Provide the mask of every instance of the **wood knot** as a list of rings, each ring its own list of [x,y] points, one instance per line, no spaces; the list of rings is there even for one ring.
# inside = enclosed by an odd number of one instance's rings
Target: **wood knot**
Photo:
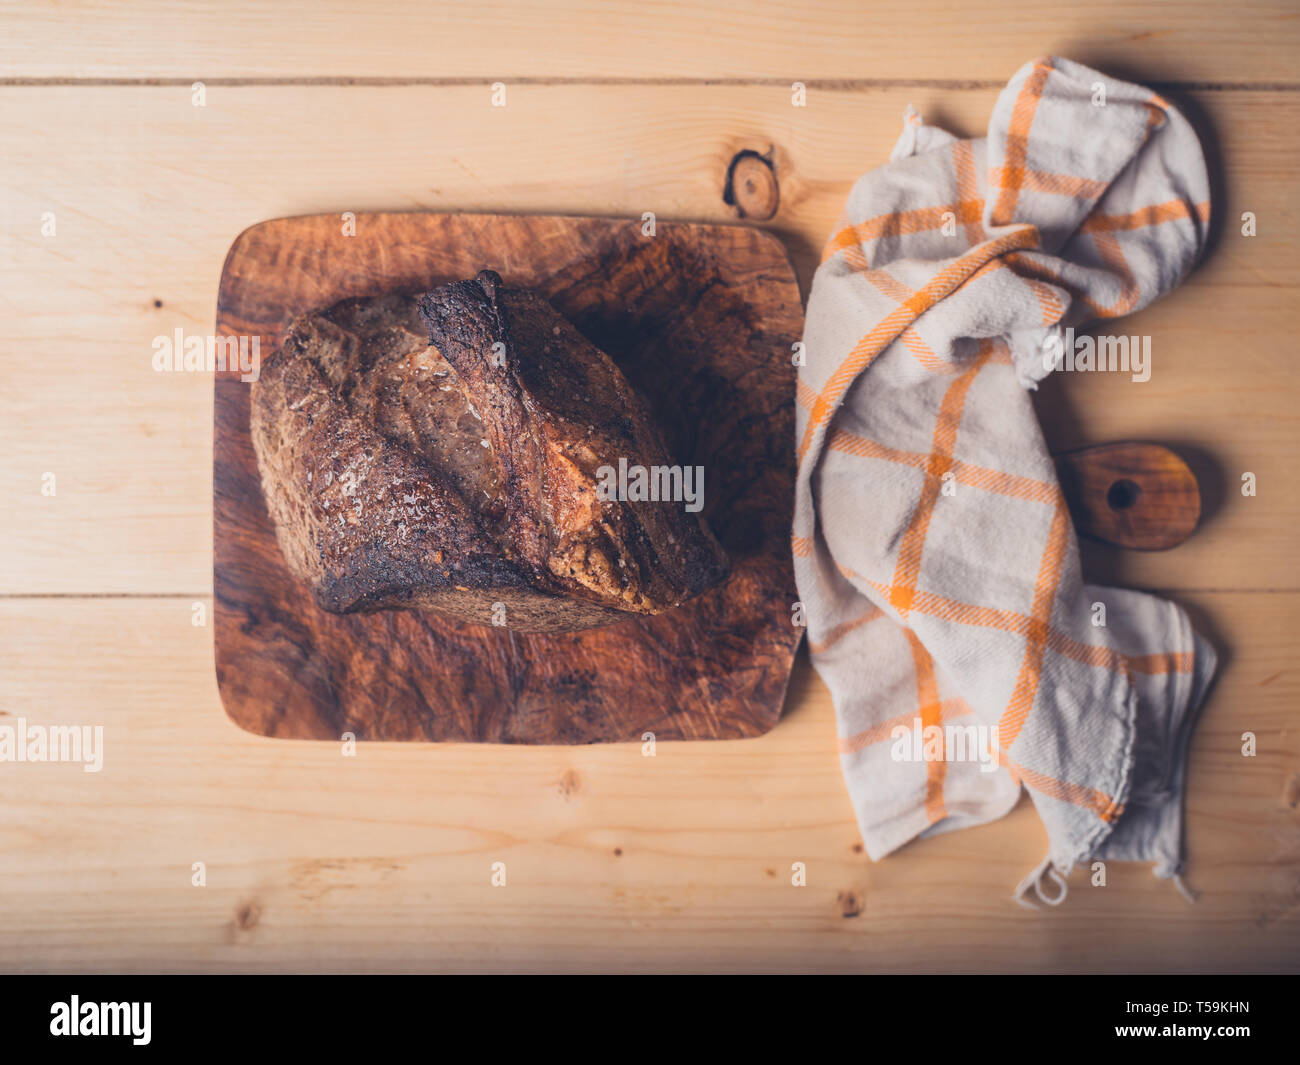
[[[858,894],[850,889],[838,892],[836,901],[840,916],[844,918],[856,918],[862,913],[862,901]]]
[[[723,198],[725,203],[736,208],[739,217],[763,221],[772,220],[779,208],[779,186],[770,157],[748,149],[744,149],[736,153],[730,162],[724,187]]]
[[[1282,803],[1289,808],[1295,809],[1300,803],[1300,772],[1291,774],[1284,783],[1282,794]]]
[[[574,769],[567,769],[560,778],[558,789],[561,796],[567,801],[571,800],[580,792],[582,784],[580,775]]]
[[[238,939],[242,933],[250,933],[258,924],[262,915],[262,909],[258,902],[251,900],[247,900],[238,904],[229,926],[230,932],[233,939]]]

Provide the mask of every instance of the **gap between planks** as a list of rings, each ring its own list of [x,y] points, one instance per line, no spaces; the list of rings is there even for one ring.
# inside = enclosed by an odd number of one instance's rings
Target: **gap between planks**
[[[896,88],[928,88],[953,91],[1002,90],[1007,82],[994,79],[879,78],[849,79],[809,79],[737,77],[621,77],[613,76],[427,77],[332,76],[298,77],[210,77],[187,77],[97,78],[61,77],[0,77],[0,88],[23,87],[183,87],[199,80],[206,85],[223,87],[353,86],[358,87],[459,87],[488,85],[500,80],[511,85],[554,86],[768,87],[790,85],[797,80],[810,90],[847,92]],[[1224,82],[1151,80],[1145,83],[1154,89],[1187,92],[1300,92],[1300,82]]]
[[[212,598],[211,590],[199,593],[171,592],[119,593],[81,593],[71,592],[49,593],[0,593],[0,602],[12,600],[69,600],[84,599],[107,600],[191,600]],[[1139,592],[1171,599],[1187,595],[1291,595],[1300,594],[1300,587],[1254,588],[1214,587],[1165,589],[1123,585],[1122,590]]]

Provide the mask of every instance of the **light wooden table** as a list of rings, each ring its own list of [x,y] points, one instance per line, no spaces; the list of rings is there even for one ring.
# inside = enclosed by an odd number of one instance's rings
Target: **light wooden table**
[[[1296,448],[1300,12],[1293,3],[992,2],[977,20],[960,3],[764,2],[749,7],[703,2],[517,4],[174,2],[9,4],[0,34],[0,712],[41,724],[103,724],[107,753],[99,775],[68,765],[0,764],[0,969],[43,970],[1239,970],[1300,968],[1300,796]],[[744,147],[774,156],[781,209],[769,226],[789,245],[804,285],[853,179],[886,158],[907,103],[964,134],[981,133],[999,86],[1028,58],[1058,53],[1161,87],[1201,125],[1216,167],[1220,238],[1190,282],[1131,323],[1156,339],[1156,372],[1141,389],[1102,374],[1049,384],[1041,402],[1053,446],[1138,438],[1189,448],[1205,477],[1211,512],[1199,534],[1175,552],[1145,556],[1089,548],[1090,578],[1157,590],[1185,604],[1223,651],[1223,672],[1195,736],[1190,768],[1189,879],[1203,897],[1191,906],[1143,867],[1114,865],[1103,889],[1078,872],[1061,910],[1030,913],[1011,902],[1011,887],[1045,852],[1045,836],[1027,801],[999,823],[914,844],[877,865],[862,855],[836,755],[828,693],[801,658],[782,723],[758,741],[663,745],[651,760],[629,745],[578,749],[376,745],[343,759],[335,745],[279,742],[243,734],[224,718],[214,682],[210,629],[191,622],[211,593],[211,379],[151,370],[153,336],[211,330],[222,256],[242,227],[273,215],[389,209],[545,211],[711,221],[736,220],[721,196],[728,161]],[[507,862],[507,887],[489,885],[492,862]],[[507,84],[507,107],[490,107],[491,82]],[[807,887],[789,885],[794,861],[807,863]],[[807,107],[791,106],[793,81],[807,83]],[[1258,476],[1256,497],[1239,493],[1242,472]],[[1255,213],[1257,236],[1239,234],[1242,212]],[[206,887],[191,886],[193,862],[206,863]],[[1245,731],[1257,735],[1256,757],[1240,754]]]

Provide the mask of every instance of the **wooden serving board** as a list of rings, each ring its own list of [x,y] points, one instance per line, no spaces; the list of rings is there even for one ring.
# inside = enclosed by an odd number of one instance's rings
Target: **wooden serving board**
[[[262,360],[277,349],[283,330],[294,316],[339,300],[395,290],[422,291],[493,267],[510,285],[535,287],[617,363],[646,401],[677,463],[705,466],[705,517],[733,561],[727,583],[666,614],[572,634],[524,634],[408,610],[340,617],[323,612],[285,567],[265,505],[249,433],[250,388],[234,369],[216,373],[214,443],[214,576],[216,673],[224,706],[234,722],[253,733],[284,738],[453,741],[564,744],[618,741],[737,738],[764,734],[778,719],[801,630],[791,624],[795,590],[789,544],[794,470],[793,345],[803,329],[797,281],[783,246],[772,235],[747,227],[661,223],[646,237],[639,219],[389,213],[356,215],[354,236],[337,214],[266,221],[241,233],[228,254],[218,294],[217,335],[258,337]]]

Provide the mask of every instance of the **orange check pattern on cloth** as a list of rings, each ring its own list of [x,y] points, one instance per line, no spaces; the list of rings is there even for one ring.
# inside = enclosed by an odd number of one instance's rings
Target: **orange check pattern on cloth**
[[[1183,784],[1189,737],[1215,665],[1215,655],[1177,606],[1150,595],[1084,584],[1074,530],[1027,392],[1046,375],[1066,327],[1134,312],[1182,281],[1203,249],[1209,218],[1209,185],[1200,144],[1184,117],[1156,94],[1063,59],[1047,57],[1022,67],[998,98],[985,139],[960,140],[909,115],[890,162],[857,181],[813,280],[797,389],[798,474],[793,548],[812,661],[833,694],[844,774],[868,853],[877,860],[913,838],[989,821],[1008,813],[1026,788],[1049,836],[1049,856],[1016,890],[1055,903],[1064,898],[1064,875],[1085,859],[1150,860],[1161,878],[1181,873]],[[1060,886],[1054,899],[1041,890],[1049,874]]]

